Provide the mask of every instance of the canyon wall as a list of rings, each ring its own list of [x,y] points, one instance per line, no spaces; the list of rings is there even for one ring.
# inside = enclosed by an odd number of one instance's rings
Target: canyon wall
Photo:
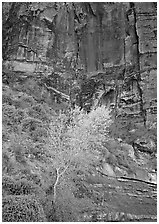
[[[46,3],[17,3],[3,3],[3,73],[12,72],[19,74],[28,74],[51,76],[53,81],[57,75],[72,82],[70,89],[64,88],[56,83],[56,87],[59,91],[63,90],[65,94],[70,94],[72,89],[76,89],[72,95],[79,105],[89,110],[99,97],[99,92],[103,92],[98,103],[105,104],[113,109],[117,120],[122,126],[126,125],[129,130],[133,129],[134,125],[144,125],[156,124],[157,104],[157,3],[150,2],[142,3],[137,2],[133,3],[108,3],[104,2],[100,3],[54,3],[50,2]],[[78,83],[79,88],[76,87]]]

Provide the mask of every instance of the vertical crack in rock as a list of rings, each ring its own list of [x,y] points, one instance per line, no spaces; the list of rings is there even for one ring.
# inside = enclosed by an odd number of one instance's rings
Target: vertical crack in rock
[[[139,45],[139,37],[137,31],[137,24],[136,26],[137,22],[136,14],[135,5],[132,1],[130,4],[130,9],[131,7],[134,18],[134,32],[136,39],[136,43],[133,44],[136,44],[136,48],[137,52],[136,57],[137,55],[137,70],[140,72],[140,60]],[[140,74],[139,72],[139,76]]]
[[[137,65],[137,85],[138,91],[140,98],[140,107],[141,115],[143,118],[144,126],[146,126],[146,111],[143,106],[143,93],[141,88],[140,85],[139,81],[141,80],[140,71],[140,59],[139,44],[139,38],[137,28],[137,19],[135,5],[133,2],[130,2],[130,7],[132,10],[134,17],[134,32],[136,39],[136,49]]]

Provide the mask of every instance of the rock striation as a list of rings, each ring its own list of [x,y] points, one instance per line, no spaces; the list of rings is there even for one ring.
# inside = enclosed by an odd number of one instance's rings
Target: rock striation
[[[74,75],[76,80],[79,76],[81,89],[80,94],[80,105],[90,108],[94,101],[90,100],[95,97],[95,93],[102,89],[104,93],[101,98],[102,103],[108,104],[117,110],[117,114],[121,116],[123,120],[131,120],[141,124],[152,123],[156,122],[156,101],[156,94],[157,88],[156,84],[157,54],[157,8],[156,3],[71,3],[3,3],[3,61],[5,66],[15,72],[38,74],[44,73],[48,75],[62,74],[66,78],[68,74]],[[81,76],[85,74],[88,83],[94,82],[93,87],[90,84],[85,87],[81,83]],[[87,91],[83,91],[86,87]]]

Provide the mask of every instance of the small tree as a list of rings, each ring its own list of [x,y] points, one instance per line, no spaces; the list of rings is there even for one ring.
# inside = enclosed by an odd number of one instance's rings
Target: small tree
[[[50,132],[47,147],[50,156],[50,160],[52,168],[56,170],[56,179],[53,187],[53,191],[54,196],[53,201],[56,202],[57,192],[57,186],[64,175],[69,168],[78,167],[85,170],[91,166],[99,161],[101,151],[103,147],[103,142],[109,138],[109,128],[111,121],[109,111],[102,106],[94,110],[87,114],[83,111],[79,111],[79,107],[72,111],[68,121],[68,117],[64,114],[60,114],[56,119],[52,120],[50,127]]]

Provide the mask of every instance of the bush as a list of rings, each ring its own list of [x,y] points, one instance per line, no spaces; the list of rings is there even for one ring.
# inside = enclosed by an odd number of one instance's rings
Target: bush
[[[2,102],[3,104],[6,103],[9,105],[12,105],[12,101],[11,97],[5,94],[3,94],[2,98]]]
[[[33,142],[37,142],[40,143],[45,142],[45,141],[47,137],[47,133],[48,135],[47,130],[47,129],[43,127],[37,127],[36,130],[34,130],[31,134],[31,135]]]
[[[2,154],[2,170],[3,174],[7,172],[7,173],[11,173],[14,172],[15,166],[14,161],[11,157],[10,152],[9,152],[5,149],[3,149]]]
[[[36,194],[40,193],[39,194],[43,193],[39,186],[36,185],[29,181],[25,179],[15,180],[13,177],[9,176],[3,176],[2,181],[2,188],[3,192],[4,192],[9,195],[25,195],[32,194]]]
[[[21,96],[19,100],[20,106],[23,108],[28,108],[34,105],[35,103],[35,101],[32,96],[30,96],[26,94],[25,94]]]
[[[37,127],[41,127],[42,125],[42,124],[41,120],[33,118],[27,117],[29,118],[24,119],[22,123],[22,131],[25,131],[30,133],[31,132],[35,130],[36,130]]]
[[[3,114],[2,119],[3,123],[3,127],[5,127],[9,130],[7,131],[13,132],[17,132],[20,125],[23,120],[24,118],[25,120],[26,115],[24,110],[20,109],[16,109],[15,106],[11,105],[9,105],[5,103],[4,105],[3,103]]]
[[[45,109],[45,108],[44,106],[40,104],[35,104],[37,105],[34,105],[28,109],[28,113],[27,111],[28,116],[38,119],[42,120],[44,122],[48,122],[49,120],[49,115]]]
[[[16,113],[16,109],[13,105],[9,105],[5,103],[6,104],[3,104],[2,116],[2,120],[4,124],[11,125],[15,124],[14,123],[14,114]]]
[[[5,222],[42,222],[47,221],[42,207],[36,199],[32,196],[26,195],[28,196],[7,196],[3,198],[2,203],[2,221]]]

